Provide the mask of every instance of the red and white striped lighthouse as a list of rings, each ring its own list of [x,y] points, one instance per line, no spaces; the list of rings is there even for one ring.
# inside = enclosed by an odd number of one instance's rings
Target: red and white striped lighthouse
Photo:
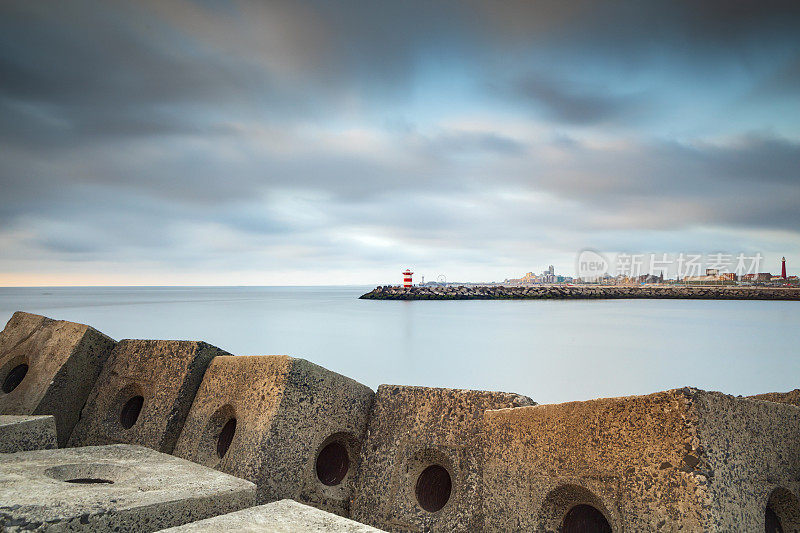
[[[412,277],[413,273],[410,269],[406,269],[403,273],[404,279],[403,287],[408,288],[412,287]]]

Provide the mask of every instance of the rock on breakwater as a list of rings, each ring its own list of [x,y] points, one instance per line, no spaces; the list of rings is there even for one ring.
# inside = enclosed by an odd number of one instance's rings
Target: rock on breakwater
[[[418,287],[405,288],[396,286],[381,286],[359,297],[363,299],[390,300],[457,300],[482,299],[672,299],[758,300],[800,300],[800,288],[766,287],[696,286],[594,286],[590,285],[578,286],[551,285],[531,286],[486,286],[450,286]]]

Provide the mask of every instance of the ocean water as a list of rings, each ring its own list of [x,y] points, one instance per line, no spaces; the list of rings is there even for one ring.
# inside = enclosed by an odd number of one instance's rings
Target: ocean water
[[[134,338],[203,340],[237,355],[286,354],[307,359],[373,387],[385,383],[513,391],[546,403],[645,393],[688,385],[743,395],[800,388],[800,302],[641,300],[547,301],[394,301],[357,300],[358,296],[373,287],[85,287],[77,288],[0,288],[0,319],[4,324],[16,309],[89,324],[116,339]]]

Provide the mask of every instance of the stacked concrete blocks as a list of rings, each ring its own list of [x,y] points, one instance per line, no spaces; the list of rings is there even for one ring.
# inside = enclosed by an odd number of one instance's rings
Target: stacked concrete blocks
[[[782,522],[783,531],[796,531],[799,526],[797,498],[800,469],[800,411],[797,407],[745,399],[687,388],[640,396],[490,411],[486,412],[486,454],[484,476],[486,531],[565,531],[580,524],[591,524],[598,531],[763,531],[772,519]]]
[[[115,344],[114,340],[86,325],[71,322],[54,320],[38,315],[16,311],[0,335],[0,414],[15,415],[28,415],[49,414],[55,416],[59,445],[65,446],[79,418],[82,409],[108,356]]]
[[[354,502],[353,518],[379,528],[394,531],[480,531],[483,525],[482,487],[484,410],[507,408],[534,404],[529,398],[510,393],[382,385],[378,389],[362,455],[362,466]]]
[[[138,444],[166,453],[172,452],[206,368],[215,356],[229,354],[201,341],[122,340],[115,348],[88,399],[81,418],[69,442],[70,446],[81,446],[120,443]]]
[[[254,484],[181,459],[138,446],[124,445],[107,446],[21,452],[4,456],[0,465],[0,530],[9,532],[28,531],[147,532],[174,526],[249,507],[254,503]]]
[[[362,443],[374,394],[368,387],[302,359],[276,355],[272,356],[254,356],[218,357],[211,363],[196,397],[175,450],[176,455],[255,482],[258,486],[258,498],[261,503],[287,498],[298,500],[338,514],[349,515],[350,501]]]

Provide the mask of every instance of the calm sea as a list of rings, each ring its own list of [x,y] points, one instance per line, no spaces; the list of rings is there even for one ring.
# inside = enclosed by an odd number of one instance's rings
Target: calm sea
[[[162,287],[104,288],[0,288],[0,319],[4,324],[16,309],[87,324],[115,338],[189,339],[204,340],[237,355],[287,354],[309,360],[373,387],[385,383],[515,391],[545,403],[645,393],[687,385],[745,395],[770,391],[786,391],[800,386],[800,302],[640,300],[574,301],[359,301],[357,297],[373,287]]]

